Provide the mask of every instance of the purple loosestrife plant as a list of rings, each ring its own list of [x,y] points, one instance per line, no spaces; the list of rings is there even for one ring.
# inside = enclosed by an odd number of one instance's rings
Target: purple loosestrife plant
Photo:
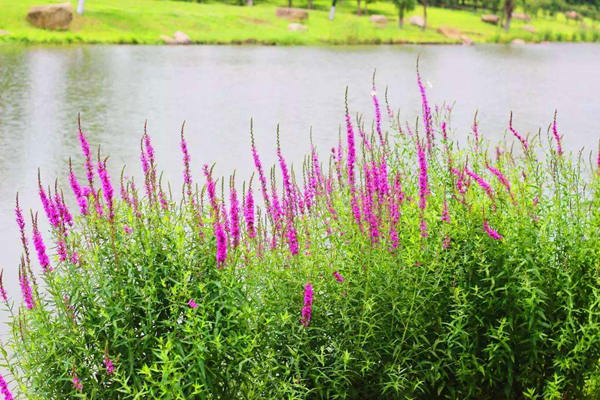
[[[188,150],[187,143],[184,137],[184,130],[185,122],[181,126],[180,143],[180,147],[182,152],[183,158],[184,172],[183,170],[184,183],[186,187],[186,193],[190,202],[192,198],[192,182],[193,184],[190,165],[191,158]]]
[[[418,59],[417,61],[417,81],[419,89],[421,95],[422,107],[423,119],[424,123],[427,142],[427,150],[430,151],[433,145],[433,123],[431,111],[426,94],[425,86],[422,81],[418,66]]]
[[[255,167],[258,173],[261,190],[263,197],[267,213],[271,213],[270,206],[270,199],[269,201],[267,182],[257,150],[255,144],[253,130],[253,120],[251,119],[250,123],[251,145],[251,150],[254,162]]]
[[[76,176],[72,170],[71,159],[69,159],[69,179],[70,185],[75,196],[81,213],[83,215],[88,215],[88,203],[87,198],[82,189],[78,181]]]
[[[345,279],[342,276],[338,271],[334,271],[333,275],[336,279],[337,281],[341,283],[344,282]]]
[[[7,305],[8,301],[7,293],[6,293],[3,281],[3,274],[4,270],[1,270],[0,273],[0,296]]]
[[[31,285],[27,276],[27,272],[25,267],[23,262],[19,270],[19,281],[22,295],[27,309],[33,309],[34,307],[33,294],[32,290]]]
[[[313,291],[313,287],[310,283],[306,283],[304,291],[304,305],[302,309],[301,316],[301,322],[304,327],[308,327],[310,323],[312,311],[313,297],[314,292]]]
[[[109,355],[105,355],[103,360],[106,370],[107,375],[112,375],[115,369],[113,362],[108,356]]]
[[[381,112],[379,103],[376,90],[375,83],[373,82],[371,94],[372,99],[374,108],[375,118],[375,125],[378,136],[380,143],[381,149],[385,151],[385,140],[383,136],[381,125]],[[374,81],[374,75],[373,78]]]
[[[494,193],[493,188],[489,185],[490,184],[486,181],[476,173],[473,171],[465,167],[464,170],[466,174],[475,180],[488,196],[489,198],[493,200],[494,198]]]
[[[513,120],[512,111],[510,114],[509,125],[509,129],[513,134],[521,143],[526,153],[529,149],[529,145],[526,139],[521,135],[513,127]]]
[[[557,125],[557,112],[555,109],[554,116],[552,126],[552,130],[554,138],[556,142],[556,147],[558,156],[562,156],[563,154],[562,144],[561,141],[561,137],[558,132]]]
[[[246,223],[246,230],[249,238],[252,239],[256,237],[255,222],[254,200],[252,192],[252,178],[250,182],[244,205],[244,216]]]
[[[492,229],[487,221],[484,221],[483,224],[484,231],[488,234],[488,236],[492,238],[492,239],[499,240],[499,241],[503,239],[503,236],[493,229]]]
[[[236,190],[232,181],[232,184],[230,190],[230,213],[231,229],[232,243],[234,248],[237,248],[240,242],[240,231],[239,208],[239,204]]]
[[[38,182],[39,196],[43,207],[49,222],[53,228],[58,228],[60,221],[59,214],[54,203],[50,194],[47,194],[41,183],[40,175],[38,169]]]
[[[25,222],[23,216],[22,211],[19,204],[19,198],[18,193],[16,197],[15,215],[17,224],[19,229],[20,237],[24,252],[25,256],[26,265],[30,265],[29,249],[27,237],[25,231]]]
[[[114,191],[111,183],[110,176],[106,168],[107,158],[102,161],[98,160],[98,174],[100,178],[102,185],[102,189],[104,198],[107,204],[109,212],[109,219],[113,220],[114,216],[114,205],[113,203]]]
[[[8,385],[4,378],[5,377],[0,374],[0,391],[2,394],[4,398],[4,400],[12,400],[14,399],[8,387]]]
[[[511,198],[513,198],[513,194],[512,194],[510,182],[508,180],[500,170],[493,167],[487,163],[486,162],[486,167],[493,175],[497,177],[497,178],[504,187],[509,194]]]
[[[216,250],[216,256],[217,264],[218,268],[222,268],[227,258],[227,238],[224,230],[222,224],[218,220],[218,215],[217,220],[214,225],[217,249]]]
[[[33,242],[37,253],[40,265],[45,273],[49,273],[53,270],[46,252],[46,248],[41,235],[38,228],[37,219],[37,214],[35,217],[32,215]],[[65,254],[66,259],[66,250],[63,246],[63,251]],[[61,238],[60,243],[64,243]],[[63,255],[59,249],[62,258]],[[59,248],[61,245],[59,243]]]

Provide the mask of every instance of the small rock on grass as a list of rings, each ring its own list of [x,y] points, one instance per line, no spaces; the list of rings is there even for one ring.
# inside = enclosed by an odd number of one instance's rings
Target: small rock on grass
[[[301,24],[297,23],[291,23],[288,25],[288,29],[289,31],[298,32],[303,32],[307,30],[307,27]]]

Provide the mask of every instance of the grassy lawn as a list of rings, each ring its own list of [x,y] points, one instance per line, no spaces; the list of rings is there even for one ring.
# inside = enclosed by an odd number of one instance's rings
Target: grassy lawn
[[[329,1],[316,1],[306,25],[308,30],[304,32],[289,32],[287,28],[290,21],[275,17],[275,8],[283,3],[257,1],[257,5],[250,7],[229,5],[220,3],[197,3],[159,0],[88,0],[84,17],[76,14],[69,30],[65,32],[48,31],[35,28],[24,19],[30,6],[53,2],[45,0],[0,0],[0,28],[10,33],[0,36],[0,41],[39,43],[132,43],[161,44],[160,35],[171,35],[178,30],[185,32],[195,43],[254,43],[292,45],[398,43],[450,43],[454,42],[435,31],[440,26],[449,26],[457,28],[477,42],[509,42],[516,38],[528,41],[600,41],[599,21],[585,20],[584,25],[580,22],[567,21],[562,14],[554,18],[534,18],[531,23],[538,31],[537,35],[529,33],[520,28],[526,23],[514,20],[509,34],[498,28],[480,21],[480,12],[453,10],[434,8],[428,10],[428,29],[424,31],[407,23],[404,29],[397,28],[397,16],[394,6],[388,2],[376,2],[369,4],[369,14],[385,14],[390,20],[385,28],[375,27],[369,20],[369,16],[355,16],[355,1],[343,1],[338,3],[336,18],[332,21],[328,21]],[[420,15],[423,10],[419,7],[407,16]],[[305,1],[294,3],[298,7],[306,7]]]

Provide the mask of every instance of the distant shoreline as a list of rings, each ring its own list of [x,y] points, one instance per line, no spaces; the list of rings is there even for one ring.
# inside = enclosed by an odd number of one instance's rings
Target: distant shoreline
[[[53,31],[36,28],[24,18],[33,5],[49,3],[53,0],[0,0],[0,43],[41,44],[131,44],[162,45],[177,31],[185,33],[192,45],[332,46],[369,45],[462,44],[457,35],[449,38],[442,33],[444,29],[452,29],[473,43],[510,43],[514,41],[530,43],[557,42],[600,42],[600,22],[586,18],[579,21],[568,20],[562,13],[553,17],[535,16],[529,21],[513,20],[509,31],[482,21],[480,16],[491,11],[471,11],[429,7],[426,30],[410,24],[411,17],[422,16],[422,8],[418,7],[406,15],[403,29],[398,27],[398,18],[393,3],[375,1],[368,4],[368,15],[356,16],[355,1],[342,1],[338,3],[334,21],[328,19],[330,0],[316,0],[305,21],[295,21],[277,17],[276,10],[286,2],[267,0],[251,7],[230,5],[221,3],[197,3],[181,1],[143,0],[96,0],[87,2],[84,16],[75,15],[67,31]],[[373,15],[382,16],[387,23],[378,26],[369,18]],[[295,5],[302,7],[307,3],[294,0]]]

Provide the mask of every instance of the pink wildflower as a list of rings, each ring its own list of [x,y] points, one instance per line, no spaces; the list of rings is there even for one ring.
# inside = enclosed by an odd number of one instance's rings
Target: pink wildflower
[[[255,238],[256,234],[254,223],[255,223],[254,216],[254,202],[251,185],[250,184],[245,200],[244,215],[246,222],[246,228],[249,238]]]
[[[341,282],[345,282],[343,281],[345,280],[338,271],[334,271],[333,276],[335,277],[337,281],[341,283]]]
[[[496,231],[490,227],[487,221],[484,221],[483,226],[486,233],[492,238],[496,240],[502,240],[503,238],[503,236],[501,235]]]
[[[105,356],[103,361],[106,369],[107,375],[111,375],[114,371],[115,368],[112,360],[106,355]]]
[[[4,400],[12,400],[14,399],[3,376],[0,373],[0,391],[3,395],[4,396]]]
[[[313,286],[309,283],[305,284],[304,299],[304,306],[302,309],[302,317],[301,321],[303,326],[307,327],[310,322],[312,310],[313,296]]]
[[[45,273],[51,272],[53,269],[50,264],[49,258],[46,253],[46,248],[43,241],[41,234],[38,229],[36,217],[33,220],[33,242],[37,252],[38,258],[40,265]]]
[[[529,146],[527,140],[522,136],[513,128],[512,117],[512,113],[511,111],[509,125],[509,129],[513,134],[521,143],[526,153],[529,148]]]
[[[555,110],[553,122],[552,127],[553,135],[555,139],[557,148],[557,152],[560,157],[563,153],[561,141],[561,137],[558,132],[557,127],[557,123],[556,119],[557,115],[557,111]]]

